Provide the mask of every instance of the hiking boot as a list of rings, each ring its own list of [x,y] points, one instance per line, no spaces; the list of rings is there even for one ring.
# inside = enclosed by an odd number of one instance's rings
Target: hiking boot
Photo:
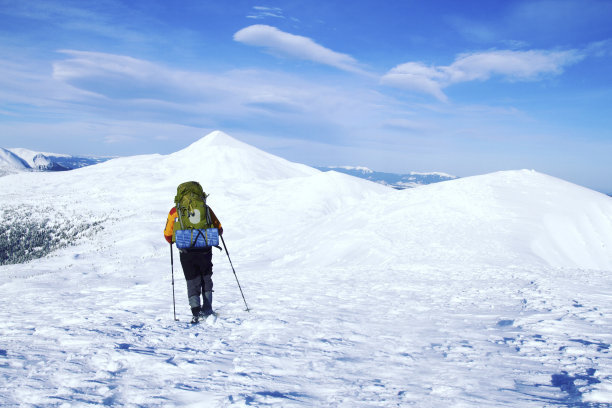
[[[213,314],[212,303],[212,291],[205,291],[203,294],[203,304],[200,313],[201,316],[209,316],[209,315]]]
[[[198,307],[192,307],[191,309],[193,317],[192,318],[191,323],[193,324],[198,323],[201,309],[200,306],[196,306]]]

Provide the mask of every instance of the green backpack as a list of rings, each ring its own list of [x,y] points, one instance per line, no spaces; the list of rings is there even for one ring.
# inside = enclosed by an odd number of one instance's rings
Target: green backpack
[[[209,210],[206,201],[207,196],[198,182],[192,181],[180,184],[177,188],[177,194],[174,201],[176,206],[178,220],[174,225],[174,238],[176,241],[176,234],[177,230],[206,230],[204,229],[215,228],[211,221]]]

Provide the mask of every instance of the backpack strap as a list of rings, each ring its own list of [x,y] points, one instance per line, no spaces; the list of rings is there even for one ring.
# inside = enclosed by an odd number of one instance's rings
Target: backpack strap
[[[209,227],[209,228],[213,227],[209,210],[209,208],[206,201],[207,197],[206,193],[205,195],[204,193],[201,197],[203,201],[206,212],[206,222]]]
[[[181,208],[180,203],[177,203],[176,206],[179,222],[181,226],[181,229],[184,229],[184,226],[182,222]]]
[[[206,196],[204,196],[204,202],[206,209],[206,216],[207,224],[212,228],[217,228],[213,225],[212,220],[212,219],[210,215],[209,207],[206,203]],[[223,249],[218,245],[213,246],[223,252]]]
[[[207,224],[211,227],[214,227],[213,223],[212,225],[212,220],[210,214],[209,208],[206,204],[206,220]]]
[[[193,228],[191,232],[192,236],[192,240],[191,247],[193,248],[194,245],[200,235],[204,240],[208,247],[214,247],[220,250],[220,251],[224,251],[223,250],[219,245],[208,245],[208,241],[206,237],[206,234],[203,233],[204,229],[199,229],[195,230],[197,231],[195,238],[193,238],[193,230],[194,232]]]
[[[197,232],[195,238],[193,238],[193,231],[195,230],[192,230],[192,242],[191,247],[193,247],[197,241],[198,237],[201,236],[204,240],[208,247],[208,242],[206,238],[206,235],[202,233],[202,229],[198,229],[196,230]]]

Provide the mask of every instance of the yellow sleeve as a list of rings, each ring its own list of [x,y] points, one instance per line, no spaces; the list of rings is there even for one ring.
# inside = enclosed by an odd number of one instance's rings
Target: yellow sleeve
[[[169,212],[166,224],[164,231],[164,236],[166,240],[170,243],[174,242],[173,241],[173,234],[174,224],[177,216],[177,212],[175,207],[173,207]]]

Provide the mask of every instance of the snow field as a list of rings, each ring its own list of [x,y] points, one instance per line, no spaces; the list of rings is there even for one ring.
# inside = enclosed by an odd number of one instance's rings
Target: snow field
[[[612,199],[533,171],[503,172],[399,191],[337,173],[325,173],[263,153],[217,131],[174,155],[124,158],[69,172],[22,174],[0,178],[1,204],[18,202],[22,191],[31,191],[29,206],[66,213],[77,219],[104,219],[103,229],[90,238],[29,263],[2,266],[0,292],[0,406],[304,406],[533,407],[552,406],[605,407],[612,401],[611,329]],[[194,327],[190,325],[185,284],[176,250],[173,256],[178,323],[172,320],[172,292],[168,246],[161,233],[179,182],[199,180],[210,195],[209,203],[223,223],[228,248],[252,312],[246,312],[226,255],[214,249],[215,307],[220,315]]]
[[[411,270],[386,270],[372,274],[371,270],[302,270],[256,269],[256,279],[249,266],[235,263],[252,312],[246,313],[228,267],[216,256],[216,305],[220,317],[195,327],[190,326],[183,279],[176,282],[178,324],[172,321],[170,283],[166,272],[158,269],[163,259],[147,259],[144,269],[158,270],[159,276],[148,276],[127,270],[123,279],[107,280],[110,273],[95,270],[75,280],[64,279],[53,292],[28,283],[27,297],[8,302],[14,313],[2,313],[3,329],[9,364],[1,368],[9,389],[7,403],[52,405],[64,401],[87,405],[149,405],[169,406],[207,401],[214,406],[248,405],[263,406],[407,406],[542,406],[543,401],[560,403],[569,397],[551,382],[551,375],[571,377],[593,371],[590,380],[609,378],[610,316],[610,302],[605,293],[580,297],[546,285],[548,273],[514,270],[511,287],[503,270],[479,269],[479,279],[465,279],[465,275],[474,271],[458,270],[455,274],[422,266]],[[592,390],[587,396],[604,403],[610,395],[602,383],[583,385],[582,391]],[[584,271],[567,271],[566,280],[582,276]],[[43,320],[33,305],[46,305]],[[594,280],[610,283],[608,277],[593,275]],[[22,318],[14,322],[15,312]]]

